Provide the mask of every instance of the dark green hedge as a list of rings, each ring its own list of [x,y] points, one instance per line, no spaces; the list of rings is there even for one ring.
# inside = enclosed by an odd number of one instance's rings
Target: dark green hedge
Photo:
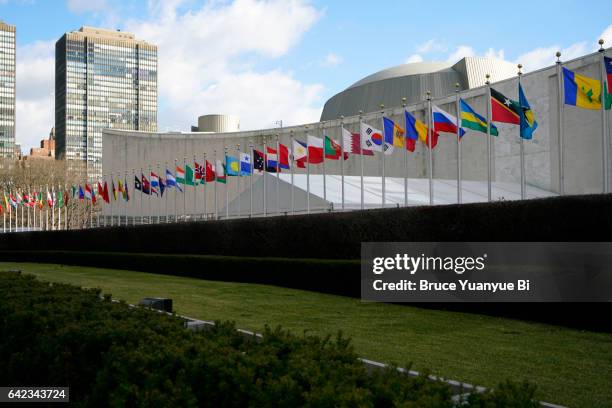
[[[193,332],[186,330],[179,318],[111,302],[109,296],[101,299],[97,290],[82,290],[73,286],[40,282],[31,277],[5,272],[0,274],[0,382],[14,386],[69,386],[72,406],[237,407],[356,406],[363,407],[455,407],[450,390],[445,384],[429,381],[425,377],[411,378],[393,369],[369,374],[354,353],[349,341],[341,336],[322,338],[310,336],[297,337],[281,330],[266,330],[260,342],[239,335],[231,323],[218,324],[209,332]],[[535,407],[533,386],[507,383],[488,393],[471,396],[461,407]]]
[[[342,213],[289,216],[234,220],[107,228],[91,230],[0,234],[0,249],[9,250],[36,249],[185,254],[198,254],[265,257],[348,259],[359,259],[361,242],[412,241],[612,241],[612,195],[601,195],[569,196],[534,200],[359,211]]]

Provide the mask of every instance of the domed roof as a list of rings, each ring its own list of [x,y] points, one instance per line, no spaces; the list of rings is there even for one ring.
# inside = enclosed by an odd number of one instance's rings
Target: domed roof
[[[403,64],[382,70],[368,76],[356,82],[347,88],[348,89],[369,83],[387,79],[412,75],[426,74],[443,70],[452,67],[453,63],[445,62],[421,62],[417,63]]]

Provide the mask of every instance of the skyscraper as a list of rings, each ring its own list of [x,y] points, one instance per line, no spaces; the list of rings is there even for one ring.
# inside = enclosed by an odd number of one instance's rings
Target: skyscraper
[[[15,48],[15,39],[16,31],[15,26],[9,25],[0,20],[0,158],[14,158],[15,150]]]
[[[128,130],[157,131],[157,46],[138,40],[131,33],[82,26],[79,30],[66,33],[56,42],[55,103],[56,158],[84,163],[88,178],[94,179],[102,175],[102,129],[109,128]]]

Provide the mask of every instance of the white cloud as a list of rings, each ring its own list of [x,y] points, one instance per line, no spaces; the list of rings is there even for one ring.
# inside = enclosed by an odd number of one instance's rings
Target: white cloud
[[[461,58],[475,56],[476,54],[473,48],[469,46],[465,45],[460,45],[448,56],[447,60],[450,62],[455,62],[461,59]]]
[[[416,48],[417,53],[426,53],[435,52],[446,51],[447,47],[444,43],[436,39],[431,39],[419,45]]]
[[[608,48],[612,46],[612,25],[609,25],[602,33],[599,38],[603,39],[604,41],[604,47]]]
[[[423,62],[423,58],[421,55],[417,54],[413,54],[409,56],[405,61],[406,64],[413,63]]]
[[[37,146],[40,140],[46,137],[54,123],[54,41],[39,41],[23,46],[18,46],[17,53],[16,122],[17,142],[21,143],[24,150],[29,150],[30,147]]]
[[[320,64],[321,66],[326,67],[334,67],[338,65],[343,61],[342,57],[341,57],[334,53],[328,53]]]
[[[241,128],[248,129],[270,126],[275,120],[282,119],[284,123],[293,124],[319,120],[321,86],[317,84],[307,85],[296,80],[291,72],[279,69],[260,71],[244,62],[254,55],[275,58],[286,54],[298,43],[302,36],[319,18],[321,12],[302,0],[274,0],[263,2],[252,0],[237,0],[231,3],[217,2],[208,3],[195,10],[181,11],[182,1],[152,1],[149,8],[153,14],[149,20],[131,20],[126,25],[126,30],[159,46],[158,83],[160,101],[159,130],[179,126],[184,130],[196,121],[198,115],[209,113],[232,113],[241,116]]]
[[[80,14],[88,12],[100,12],[108,10],[108,4],[106,0],[67,0],[67,6],[69,10],[75,13]]]

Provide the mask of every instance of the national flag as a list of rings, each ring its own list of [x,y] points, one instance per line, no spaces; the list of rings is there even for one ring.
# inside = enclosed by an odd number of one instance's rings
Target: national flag
[[[240,160],[237,158],[233,156],[226,155],[225,158],[225,163],[227,171],[227,175],[230,176],[239,176],[240,174]]]
[[[409,112],[405,110],[405,117],[407,134],[406,139],[406,149],[413,152],[416,146],[416,141],[419,140],[427,146],[430,147],[428,134],[431,133],[431,147],[432,149],[436,147],[438,139],[438,133],[434,131],[428,132],[428,126],[423,122],[417,119]]]
[[[64,204],[64,200],[63,193],[60,189],[57,194],[57,205],[60,210],[63,206]]]
[[[384,138],[385,142],[396,147],[404,147],[404,138],[405,131],[397,124],[392,120],[386,117],[383,117],[383,128]]]
[[[188,185],[193,186],[195,185],[194,180],[194,172],[192,168],[188,165],[186,165],[185,168],[185,184]]]
[[[69,202],[69,195],[68,190],[65,190],[64,195],[64,205],[67,206]],[[35,202],[32,203],[35,205]]]
[[[308,157],[307,159],[308,163],[314,164],[323,163],[324,147],[323,139],[314,136],[308,135],[307,137],[308,153]]]
[[[383,132],[361,121],[360,126],[360,133],[362,145],[362,148],[374,151],[383,152],[383,143],[386,155],[392,154],[394,149],[392,145],[388,143],[384,142]]]
[[[18,205],[22,203],[23,200],[22,197],[19,192],[16,192],[16,202]]]
[[[264,155],[263,153],[257,150],[253,150],[254,164],[254,169],[262,171],[264,170],[264,161],[265,163]]]
[[[461,115],[461,126],[467,128],[477,131],[487,133],[487,123],[486,119],[477,113],[462,99],[460,99]],[[496,126],[491,123],[490,126],[490,135],[494,136],[498,136],[498,130]]]
[[[205,183],[204,172],[204,167],[198,163],[194,161],[195,172],[194,170],[195,176],[195,184],[203,184]]]
[[[345,151],[345,155],[349,153],[351,154],[366,155],[370,156],[374,155],[373,151],[361,148],[361,141],[359,133],[353,133],[344,128],[342,130],[344,147]]]
[[[497,122],[507,123],[519,125],[520,123],[520,107],[519,102],[512,100],[496,90],[492,88],[490,89],[491,99],[491,120]]]
[[[117,189],[115,185],[114,180],[112,180],[112,192],[114,200],[115,201],[117,201]],[[119,182],[120,184],[120,181]]]
[[[85,193],[85,198],[91,200],[93,196],[91,187],[86,182]],[[49,192],[48,195],[48,200],[50,196],[49,197]]]
[[[134,190],[137,190],[142,192],[142,183],[140,179],[135,175],[134,178]]]
[[[181,187],[177,182],[176,178],[170,170],[166,169],[166,187],[169,188],[176,187],[179,191],[183,192]]]
[[[281,143],[279,143],[279,158],[278,156],[279,162],[279,167],[282,169],[290,169],[290,162],[289,160],[290,152],[289,148],[285,145]]]
[[[166,183],[163,178],[160,177],[159,180],[159,184],[160,194],[162,198],[165,191],[166,187]]]
[[[79,186],[78,193],[78,197],[80,200],[84,200],[85,196],[85,194],[82,186],[80,184]],[[39,198],[41,198],[40,202],[42,203],[42,193],[40,193],[41,197]],[[42,205],[41,203],[41,207],[42,209]]]
[[[342,154],[342,149],[341,145],[336,142],[328,136],[326,134],[325,139],[325,158],[333,160],[338,160]],[[344,160],[345,160],[349,157],[345,152],[343,156]]]
[[[520,111],[520,136],[524,139],[532,139],[533,133],[537,128],[538,124],[535,120],[534,114],[530,107],[522,88],[521,84],[519,82],[519,101],[521,110]]]
[[[563,66],[563,76],[564,88],[565,104],[583,108],[586,109],[601,109],[601,83],[599,80],[585,76],[577,74]]]
[[[123,195],[124,199],[126,202],[130,200],[129,190],[128,188],[128,184],[126,179],[124,179],[124,188]]]
[[[157,174],[151,171],[150,174],[150,183],[151,193],[157,195],[158,195],[158,189],[160,188],[159,177]]]
[[[3,193],[4,197],[5,207],[9,213],[11,213],[11,209],[8,198],[7,199],[6,193]]]
[[[141,173],[142,185],[142,192],[145,194],[150,195],[151,193],[151,188],[149,180]]]
[[[9,201],[12,207],[16,209],[18,205],[15,198],[14,198],[12,194],[9,194]]]
[[[50,191],[47,188],[47,203],[48,207],[53,207],[54,202]]]
[[[266,171],[271,172],[276,172],[278,167],[278,158],[276,149],[274,149],[268,146],[266,149],[265,161],[266,163]]]
[[[72,185],[71,188],[72,194],[72,198],[78,198],[78,190],[76,186],[74,185]]]
[[[435,132],[457,133],[457,120],[454,116],[447,112],[432,104],[433,120],[433,128]],[[463,128],[459,128],[459,136],[461,137],[465,134],[465,130]]]
[[[221,160],[216,160],[215,171],[216,177],[216,181],[220,183],[224,183],[224,185],[227,181],[225,169],[225,167],[222,163]]]
[[[301,168],[305,168],[305,164],[307,159],[308,152],[306,143],[293,139],[293,159],[296,163],[297,167]]]
[[[606,72],[607,80],[607,96],[612,94],[612,58],[604,56],[604,63]],[[606,106],[606,110],[607,109],[611,108],[608,106]]]
[[[186,185],[185,173],[185,170],[182,168],[178,166],[176,168],[176,176],[175,178],[177,185],[180,184]]]
[[[247,176],[251,174],[252,174],[251,157],[248,153],[240,153],[240,175],[243,176]]]
[[[214,182],[216,178],[215,170],[213,164],[212,164],[206,160],[205,167],[206,165],[205,178],[206,183],[210,182]]]
[[[107,181],[105,181],[103,190],[102,195],[103,200],[107,203],[110,203],[110,200],[108,188]]]

